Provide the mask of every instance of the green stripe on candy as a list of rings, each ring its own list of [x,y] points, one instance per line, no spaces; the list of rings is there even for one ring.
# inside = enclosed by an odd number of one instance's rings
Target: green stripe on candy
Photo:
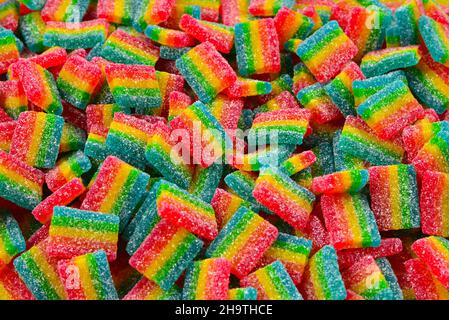
[[[301,60],[304,61],[308,61],[314,58],[315,55],[319,52],[326,46],[330,45],[331,42],[340,35],[342,34],[342,30],[340,28],[336,28],[327,33],[326,34],[325,36],[321,38],[319,42],[317,42],[312,46],[301,56]]]
[[[93,231],[108,232],[114,233],[118,232],[118,226],[117,224],[101,221],[96,221],[89,219],[82,219],[84,218],[79,219],[77,218],[58,215],[54,215],[52,218],[51,225],[55,227],[68,227]]]
[[[120,192],[118,197],[114,205],[113,206],[112,211],[111,213],[115,214],[119,214],[123,208],[123,207],[125,203],[128,199],[132,190],[132,187],[138,178],[139,176],[139,171],[138,171],[134,169],[132,170],[131,170],[125,182],[121,188],[120,187]]]
[[[359,225],[361,232],[361,237],[362,247],[370,247],[373,245],[372,241],[372,237],[369,231],[369,226],[366,215],[365,214],[366,208],[361,197],[356,195],[352,196],[352,202],[353,202]]]
[[[195,85],[191,84],[195,87],[196,90],[200,90],[204,92],[204,95],[211,97],[215,96],[216,95],[216,91],[215,90],[210,83],[206,79],[202,73],[198,69],[195,64],[190,58],[187,53],[180,58],[180,60],[184,65],[184,66],[187,70],[193,77],[195,82]]]

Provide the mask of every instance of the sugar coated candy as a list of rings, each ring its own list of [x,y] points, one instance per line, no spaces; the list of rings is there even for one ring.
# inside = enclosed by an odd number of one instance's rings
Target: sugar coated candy
[[[342,171],[323,176],[315,177],[313,181],[311,189],[315,194],[319,194],[323,193],[328,194],[335,194],[348,192],[349,193],[355,193],[361,191],[361,189],[365,187],[369,179],[368,170],[351,170],[349,171]]]
[[[19,276],[11,264],[4,268],[0,272],[0,300],[33,300],[36,299]]]
[[[152,281],[146,278],[142,278],[123,298],[123,300],[180,300],[181,295],[178,289],[174,286],[168,290],[164,290]]]
[[[420,32],[427,47],[432,57],[435,61],[449,67],[449,49],[448,45],[449,41],[449,26],[438,22],[431,18],[427,16],[422,16],[419,21]]]
[[[256,289],[252,287],[246,287],[242,288],[237,288],[231,289],[227,292],[229,293],[228,300],[257,300],[257,289]]]
[[[7,212],[2,210],[0,213],[0,254],[0,272],[12,261],[14,257],[25,250],[25,241],[23,237],[22,233],[17,222],[12,215]]]

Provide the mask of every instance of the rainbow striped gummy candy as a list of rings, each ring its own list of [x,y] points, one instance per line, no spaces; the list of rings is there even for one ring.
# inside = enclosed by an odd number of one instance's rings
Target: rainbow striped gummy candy
[[[17,29],[19,17],[19,5],[17,1],[11,0],[5,0],[7,1],[3,1],[0,5],[0,26],[1,26],[7,29],[14,31]]]
[[[51,21],[47,22],[44,37],[44,45],[48,47],[59,46],[68,49],[89,48],[93,48],[96,44],[105,42],[108,34],[109,26],[108,22],[104,18],[80,22],[65,22]]]
[[[306,39],[298,48],[297,54],[303,62],[319,82],[323,83],[329,81],[340,73],[342,69],[350,60],[356,56],[358,49],[356,45],[345,34],[336,21],[331,21],[318,30],[311,36]]]
[[[6,211],[0,210],[0,271],[6,267],[13,259],[17,255],[25,250],[25,241],[23,237],[22,233],[17,222],[11,214]]]
[[[4,31],[0,30],[0,48],[1,52],[0,57],[0,74],[6,73],[8,71],[8,67],[19,59],[20,55],[19,49],[17,45],[16,38],[12,32],[8,30],[9,31]]]
[[[234,26],[235,38],[235,44],[237,56],[237,62],[240,75],[245,76],[249,76],[254,74],[275,73],[279,72],[281,68],[280,61],[279,42],[277,37],[266,37],[265,34],[276,34],[276,28],[273,18],[262,19],[239,23]]]
[[[299,39],[291,39],[286,41],[283,48],[284,48],[284,50],[292,53],[296,53],[300,45],[302,44],[303,40]],[[313,81],[311,84],[315,83],[317,81]]]
[[[418,3],[418,1],[413,0],[405,3],[395,10],[395,14],[396,22],[400,31],[399,35],[400,41],[400,45],[403,46],[414,45],[419,44],[419,23],[420,15],[423,14],[422,9]]]
[[[10,154],[31,166],[41,168],[53,168],[57,159],[64,121],[62,117],[56,115],[40,112],[28,111],[20,114],[12,140]]]
[[[98,0],[96,11],[98,18],[104,19],[111,23],[114,23],[124,25],[131,25],[133,19],[132,14],[133,6],[133,0]]]
[[[357,112],[360,116],[381,139],[392,139],[400,135],[405,127],[412,124],[418,120],[424,117],[424,109],[414,97],[407,85],[402,81],[398,80],[386,87],[369,98],[357,108]]]
[[[190,47],[194,46],[196,43],[196,39],[188,34],[182,31],[169,29],[154,25],[149,25],[145,30],[145,35],[153,41],[160,44],[165,46],[177,48]]]
[[[240,207],[244,207],[251,208],[251,204],[237,196],[220,188],[216,188],[215,192],[211,201],[211,205],[214,210],[219,230],[221,230],[229,221],[233,216],[239,209]]]
[[[61,114],[63,109],[55,81],[51,73],[36,63],[28,60],[21,60],[13,65],[14,72],[18,75],[19,80],[22,85],[28,100],[39,108],[48,113]]]
[[[218,232],[217,224],[215,219],[215,215],[213,209],[209,204],[183,190],[174,184],[162,180],[157,183],[156,196],[157,210],[160,217],[180,227],[182,227],[204,239],[211,240],[215,238]]]
[[[69,260],[62,260],[58,262],[58,273],[64,286],[68,300],[118,300],[118,296],[114,285],[105,251],[100,250],[93,253],[89,253],[75,257]]]
[[[134,34],[121,29],[118,29],[111,33],[102,47],[100,56],[115,63],[134,64],[141,64],[154,66],[159,58],[160,50],[145,36],[138,34]]]
[[[282,109],[286,109],[299,108],[299,104],[294,96],[288,91],[283,91],[277,95],[273,98],[269,100],[264,104],[255,109],[255,113],[275,111]]]
[[[448,192],[446,191],[449,186],[449,175],[441,172],[426,171],[423,175],[421,185],[420,202],[421,227],[423,234],[432,235],[445,237],[449,237],[449,223],[448,218],[449,209],[446,199]]]
[[[345,66],[340,74],[328,84],[324,86],[325,91],[344,116],[346,117],[349,115],[356,115],[354,94],[353,91],[353,82],[357,80],[361,80],[365,78],[362,72],[357,64],[352,61]]]
[[[189,267],[186,272],[182,297],[185,300],[228,300],[228,290],[231,266],[229,261],[223,258],[212,258],[193,262]]]
[[[205,202],[210,203],[215,191],[220,184],[223,172],[223,166],[220,164],[214,164],[208,168],[204,168],[200,166],[195,166],[194,171],[192,176],[192,180],[188,190],[192,195],[196,196]]]
[[[284,265],[279,261],[275,261],[269,265],[259,269],[240,280],[240,285],[244,287],[254,287],[257,291],[257,300],[304,300],[298,291],[288,273]]]
[[[297,145],[301,145],[308,128],[311,113],[307,110],[296,108],[292,108],[288,109],[283,109],[275,111],[260,113],[254,118],[251,129],[248,134],[248,141],[265,141],[268,143],[274,143],[273,139],[277,139],[277,143],[282,144]]]
[[[346,289],[340,273],[336,251],[332,246],[326,245],[318,251],[310,258],[300,287],[300,291],[306,300],[344,300],[346,297]]]
[[[413,251],[429,269],[432,274],[435,278],[439,280],[444,287],[449,290],[449,280],[448,276],[449,264],[449,241],[443,237],[431,236],[426,238],[422,238],[414,242],[411,247]]]
[[[291,176],[311,166],[317,159],[313,151],[303,151],[305,152],[295,154],[286,160],[281,164],[280,169],[284,171],[287,175]]]
[[[250,4],[248,8],[249,13],[254,16],[260,16],[264,17],[266,16],[270,17],[271,16],[275,16],[280,9],[285,7],[288,8],[292,8],[295,4],[295,0],[251,0]]]
[[[58,47],[53,47],[46,50],[40,54],[27,58],[27,60],[34,62],[39,65],[45,69],[52,69],[52,67],[59,67],[63,65],[66,61],[68,56],[67,52],[64,48]],[[11,76],[13,78],[15,77],[12,73]]]
[[[360,67],[365,76],[369,78],[382,75],[391,71],[415,66],[419,63],[421,56],[417,46],[408,46],[406,47],[388,48],[381,50],[370,52],[364,56],[361,62]]]
[[[265,145],[262,141],[262,145],[257,145],[250,140],[249,139],[250,149],[257,149],[253,151],[252,150],[242,156],[238,155],[236,156],[232,165],[234,168],[244,171],[259,171],[265,167],[270,166],[277,166],[288,158],[292,153],[294,151],[295,145],[291,144],[284,144],[278,145],[274,144],[270,145]]]
[[[168,115],[168,121],[170,121],[177,117],[179,115],[187,108],[193,103],[192,99],[186,94],[182,92],[178,91],[172,91],[174,92],[170,92],[168,99],[169,110]]]
[[[78,108],[84,110],[88,104],[96,90],[102,79],[102,75],[100,67],[96,64],[88,61],[80,56],[76,55],[71,55],[66,62],[60,71],[56,82],[62,99],[63,99]]]
[[[154,228],[145,240],[130,259],[129,264],[148,279],[155,282],[164,290],[169,290],[189,264],[196,256],[204,243],[186,230],[175,226],[165,220],[161,220]]]
[[[244,288],[238,288],[230,289],[228,292],[228,300],[257,300],[257,291],[255,288],[251,287],[246,287]]]
[[[224,94],[231,98],[247,97],[254,96],[263,95],[271,93],[272,89],[271,83],[269,82],[245,78],[238,77],[236,81],[229,87],[224,90]]]
[[[409,82],[411,90],[414,94],[423,104],[432,108],[439,114],[442,114],[445,110],[449,109],[449,99],[446,94],[447,90],[449,90],[449,77],[447,76],[449,69],[443,65],[434,61],[429,53],[424,54],[418,65],[412,68],[408,68],[406,71],[407,78]]]
[[[280,232],[276,240],[266,252],[261,260],[262,265],[267,265],[277,260],[281,262],[285,267],[292,280],[296,285],[300,283],[303,273],[308,262],[308,258],[312,248],[312,241],[307,239],[298,237],[283,233]]]
[[[387,258],[378,258],[377,260],[376,258],[376,263],[380,269],[386,280],[392,293],[392,300],[404,300],[404,294],[403,294],[401,286],[400,287],[399,282],[392,265]]]
[[[353,157],[367,161],[374,165],[381,165],[396,164],[401,162],[404,154],[404,151],[401,145],[390,141],[382,140],[369,128],[363,120],[352,116],[347,116],[337,147],[338,150],[353,156]]]
[[[370,208],[367,198],[362,194],[350,194],[344,193],[342,194],[325,194],[321,196],[320,202],[326,227],[329,233],[330,241],[336,250],[355,248],[375,247],[380,245],[381,239],[374,215]]]
[[[111,123],[107,136],[106,141],[107,152],[120,158],[121,159],[138,168],[144,168],[146,164],[145,154],[147,142],[153,133],[154,130],[152,125],[145,120],[119,112],[114,113],[114,119]]]
[[[84,148],[86,141],[86,132],[82,129],[68,122],[65,122],[64,125],[61,137],[59,153],[74,151],[80,150]]]
[[[9,116],[14,119],[17,119],[22,112],[28,110],[28,101],[23,88],[19,81],[13,80],[6,81],[0,82],[0,106],[7,114]]]
[[[184,88],[184,78],[179,75],[160,71],[156,71],[156,76],[158,80],[159,88],[161,93],[161,97],[162,101],[160,107],[155,110],[152,110],[152,115],[162,116],[162,117],[166,118],[168,114],[169,110],[169,99],[170,93],[175,91],[179,92],[183,92]]]
[[[47,253],[52,257],[60,259],[69,259],[79,255],[97,251],[101,249],[105,251],[110,261],[116,260],[119,225],[119,217],[111,214],[100,213],[80,210],[67,207],[55,206],[49,230],[49,235],[47,249]]]
[[[206,252],[206,257],[211,258],[218,258],[220,257],[228,259],[231,263],[231,273],[235,275],[239,278],[242,278],[249,274],[256,266],[259,260],[277,238],[278,232],[276,228],[258,215],[252,211],[245,207],[240,207],[240,209],[236,212],[225,226],[221,230],[218,235],[209,246]]]
[[[203,102],[208,103],[212,101],[219,93],[234,83],[237,78],[236,74],[229,64],[219,53],[212,44],[208,42],[204,42],[190,50],[180,58],[176,60],[176,66],[181,74],[194,91]]]
[[[425,44],[429,51],[434,61],[442,64],[449,67],[449,26],[438,22],[431,18],[426,16],[422,16],[419,20],[419,26],[420,32]]]
[[[37,300],[61,300],[66,299],[66,296],[63,284],[57,273],[57,260],[49,255],[47,251],[49,243],[48,239],[38,243],[22,254],[17,258],[13,262],[16,271],[31,293]]]
[[[249,14],[248,9],[251,0],[221,0],[221,11],[223,23],[228,26],[233,26],[238,23],[248,21],[253,17]]]
[[[174,286],[168,290],[164,290],[160,288],[157,284],[145,278],[142,278],[126,295],[122,300],[180,300],[181,295],[176,286]]]
[[[411,162],[415,167],[418,173],[421,174],[428,170],[449,173],[449,160],[446,156],[449,145],[449,131],[445,131],[443,130],[430,139],[421,149],[416,156]]]
[[[352,89],[354,97],[355,105],[357,107],[359,106],[369,98],[390,85],[392,83],[397,81],[401,81],[408,85],[407,77],[404,72],[400,70],[388,73],[384,75],[378,76],[363,80],[357,80],[353,81],[352,85]]]
[[[4,122],[0,122],[0,150],[2,150],[6,152],[9,152],[12,139],[16,125],[16,121],[6,121]]]
[[[28,289],[23,281],[22,281],[12,265],[10,264],[0,271],[0,300],[33,300],[35,299],[31,292]]]
[[[275,213],[293,227],[297,229],[305,229],[308,221],[309,215],[312,211],[315,197],[310,191],[298,185],[287,175],[276,168],[271,167],[263,170],[257,179],[252,194],[257,201]]]
[[[19,206],[30,210],[40,203],[42,199],[44,179],[44,174],[40,171],[29,166],[12,155],[0,150],[0,197],[10,201]]]
[[[312,119],[317,123],[322,124],[337,120],[343,116],[339,109],[334,103],[324,88],[320,83],[316,83],[301,90],[297,94],[297,99],[306,109],[310,110]]]
[[[74,22],[78,22],[82,21],[85,14],[88,8],[89,2],[88,0],[47,0],[43,8],[42,7],[41,15],[44,21],[55,21]]]
[[[244,102],[242,99],[229,97],[223,94],[219,94],[208,106],[209,106],[211,113],[217,120],[221,124],[223,128],[229,130],[233,130],[237,129],[239,120],[243,110],[244,106]]]
[[[39,12],[33,12],[26,15],[21,16],[19,22],[19,31],[27,47],[33,52],[41,52],[45,50],[45,47],[43,43],[43,36],[45,31],[46,25]]]
[[[181,17],[179,24],[179,28],[202,43],[207,41],[214,45],[217,50],[223,53],[229,53],[232,49],[234,45],[234,30],[232,27],[226,26],[222,24],[199,20],[189,15],[185,14]]]
[[[366,299],[373,300],[392,300],[393,294],[389,286],[389,284],[381,270],[372,256],[365,256],[341,274],[343,278],[347,289],[352,291]]]
[[[108,84],[116,102],[118,105],[129,108],[135,107],[137,112],[145,113],[152,108],[159,107],[162,102],[161,91],[160,93],[159,85],[154,67],[141,65],[136,65],[114,64],[112,63],[107,65],[105,71]]]
[[[192,167],[187,164],[186,163],[182,156],[176,153],[172,149],[174,145],[170,139],[171,130],[167,125],[163,124],[157,127],[153,135],[148,140],[145,156],[149,165],[165,177],[165,179],[176,184],[184,189],[188,188],[192,179]]]
[[[185,11],[185,7],[198,6],[200,10],[201,14],[201,20],[209,21],[213,22],[217,22],[219,18],[220,0],[176,0],[176,7]],[[189,12],[184,12],[187,13]]]
[[[112,214],[120,217],[120,230],[122,230],[127,224],[144,193],[149,181],[149,175],[137,169],[113,156],[108,156],[103,163],[101,167],[82,204],[80,209],[91,211]]]
[[[133,26],[139,31],[143,31],[149,25],[157,25],[168,20],[176,4],[176,0],[144,0],[138,7],[135,14]],[[132,4],[129,5],[132,7]]]
[[[306,16],[285,6],[278,10],[276,16],[274,17],[274,21],[281,49],[287,41],[293,38],[305,39],[309,35],[312,30],[314,26],[313,20]]]
[[[90,170],[92,166],[90,161],[88,157],[81,151],[77,151],[60,159],[56,164],[56,166],[46,173],[45,177],[46,183],[49,189],[54,192],[62,186],[74,178],[79,177]]]
[[[299,92],[307,87],[314,85],[317,81],[316,80],[312,74],[303,63],[299,63],[294,66],[293,73],[294,71],[293,80],[293,91],[296,96]]]
[[[391,165],[393,166],[373,167],[369,168],[371,205],[373,211],[380,231],[397,230],[419,228],[420,222],[418,191],[415,168],[411,165]]]
[[[356,193],[362,190],[366,185],[369,179],[369,175],[367,170],[361,170],[353,169],[355,170],[342,171],[323,176],[315,177],[312,184],[311,190],[316,194],[328,194],[351,193]]]

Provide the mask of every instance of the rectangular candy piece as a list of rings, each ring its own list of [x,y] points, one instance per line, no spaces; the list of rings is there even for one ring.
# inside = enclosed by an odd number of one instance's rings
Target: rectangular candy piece
[[[0,32],[0,74],[6,73],[10,65],[18,60],[20,56],[19,48],[17,46],[16,39],[13,33],[7,32]]]
[[[10,149],[11,143],[14,132],[16,126],[16,122],[14,121],[7,121],[3,122],[0,122],[0,150],[2,150],[9,153]]]
[[[5,152],[0,150],[0,197],[10,201],[17,205],[26,209],[32,210],[37,205],[41,202],[43,192],[44,174],[40,171],[29,166],[15,157]]]
[[[422,16],[419,20],[419,26],[420,32],[425,44],[428,49],[433,60],[446,66],[449,67],[449,26],[438,22],[431,18],[426,16]]]
[[[399,35],[400,39],[400,46],[404,46],[413,45],[419,44],[420,39],[419,34],[419,21],[421,14],[424,14],[423,10],[418,3],[419,2],[414,0],[405,3],[395,10],[395,16],[400,33]]]
[[[312,184],[311,191],[317,194],[329,194],[352,193],[356,193],[361,191],[367,184],[369,179],[369,175],[367,170],[359,170],[355,169],[351,170],[337,172],[327,175],[315,177]]]
[[[423,262],[419,259],[410,259],[404,263],[411,286],[416,300],[449,300],[449,290],[444,287],[439,280],[435,278]]]
[[[420,197],[421,221],[421,229],[424,234],[445,237],[449,237],[449,207],[446,198],[448,194],[449,182],[449,174],[431,171],[426,171],[422,178]]]
[[[318,30],[311,36],[306,39],[299,47],[296,54],[301,58],[302,61],[320,83],[324,83],[330,80],[339,74],[343,68],[350,60],[356,56],[358,49],[356,45],[345,34],[336,21],[331,21]]]
[[[35,105],[47,113],[60,114],[62,113],[62,106],[58,90],[54,79],[50,72],[39,65],[28,60],[21,60],[14,64],[13,68],[17,75],[22,85],[28,100]]]
[[[204,42],[186,53],[180,58],[176,60],[176,66],[181,74],[193,90],[204,103],[209,103],[222,91],[234,83],[237,79],[236,73],[229,64],[220,54],[210,42]]]
[[[116,63],[149,65],[154,66],[159,58],[159,48],[154,45],[151,40],[144,36],[139,34],[130,34],[132,33],[122,29],[118,29],[111,33],[102,47],[100,55],[106,59]]]
[[[430,139],[421,149],[416,156],[411,162],[415,167],[419,175],[428,170],[449,173],[449,159],[447,156],[449,148],[449,131],[445,131],[443,130]]]
[[[207,41],[214,45],[217,50],[223,53],[229,53],[234,45],[234,29],[231,27],[222,24],[199,20],[200,19],[196,19],[190,15],[184,14],[181,18],[179,25],[180,28],[189,35],[201,42],[205,42]]]
[[[58,155],[59,147],[64,121],[62,117],[56,115],[40,112],[28,111],[20,114],[18,119],[16,128],[14,132],[11,144],[11,155],[33,167],[42,168],[52,168],[55,164]]]
[[[300,291],[306,300],[342,300],[346,299],[346,289],[339,270],[338,262],[336,252],[332,246],[326,245],[314,254],[310,259],[300,287]]]
[[[60,154],[65,152],[76,151],[83,149],[85,145],[86,141],[86,132],[82,129],[77,127],[69,122],[65,122],[64,125],[61,137],[59,152]]]
[[[156,200],[158,213],[160,217],[167,220],[175,225],[186,229],[201,238],[212,240],[218,235],[218,229],[213,208],[207,203],[195,196],[190,194],[186,191],[181,189],[173,184],[162,180],[157,183]]]
[[[191,183],[187,191],[207,203],[210,203],[213,197],[215,191],[220,184],[223,173],[223,165],[219,164],[215,164],[207,168],[204,168],[200,166],[195,166],[193,174]]]
[[[103,19],[107,20],[108,22],[123,25],[131,25],[133,17],[132,16],[133,4],[133,0],[99,0],[97,4],[97,17]]]
[[[412,124],[418,120],[424,117],[424,109],[414,97],[407,85],[402,81],[398,80],[386,87],[369,98],[357,108],[357,113],[378,136],[383,139],[393,139],[400,135],[405,127]]]
[[[80,22],[61,22],[51,21],[47,22],[46,30],[44,34],[44,45],[48,47],[59,46],[67,49],[88,48],[93,48],[98,43],[103,43],[106,39],[108,34],[109,26],[108,22],[104,18]]]
[[[282,91],[282,92],[276,95],[276,96],[269,100],[264,104],[260,106],[255,109],[255,113],[275,111],[282,109],[287,109],[300,108],[299,104],[296,98],[288,91]]]
[[[189,267],[186,272],[182,297],[185,300],[228,300],[228,291],[231,266],[229,261],[223,258],[213,258],[193,262]]]
[[[68,300],[118,300],[118,296],[114,284],[105,251],[101,250],[95,252],[77,256],[69,260],[60,260],[58,263],[58,273],[64,285]]]
[[[175,285],[170,290],[164,290],[155,283],[147,278],[143,277],[123,298],[123,300],[178,300],[182,297]]]
[[[293,145],[301,145],[308,128],[311,113],[307,110],[296,108],[292,108],[290,109],[283,109],[259,114],[254,118],[252,126],[248,134],[248,141],[253,141],[260,144],[261,140],[267,143],[275,143]]]
[[[239,120],[241,116],[244,105],[244,100],[242,99],[229,97],[223,94],[220,94],[208,105],[211,113],[217,120],[225,130],[233,130],[237,129]]]
[[[325,194],[321,196],[321,206],[326,227],[329,233],[330,241],[336,250],[356,248],[376,247],[380,245],[381,239],[374,215],[370,208],[367,198],[361,194],[345,194]]]
[[[9,80],[0,82],[0,106],[6,113],[10,117],[14,119],[18,118],[20,113],[28,110],[28,101],[23,88],[19,81],[13,80]]]
[[[247,77],[254,74],[275,73],[279,72],[281,68],[280,61],[279,41],[276,33],[276,29],[273,18],[255,20],[236,24],[234,28],[235,36],[235,44],[237,56],[237,62],[240,75]]]
[[[114,120],[112,121],[107,135],[106,142],[108,153],[116,156],[134,166],[140,169],[144,168],[146,164],[145,154],[147,142],[153,133],[153,125],[147,121],[136,117],[127,115],[120,112],[114,113]]]
[[[44,21],[41,16],[40,12],[33,12],[26,15],[21,16],[19,22],[19,31],[26,46],[33,52],[41,52],[45,50],[45,47],[43,43],[43,38],[46,26]]]
[[[248,9],[251,0],[221,0],[221,9],[222,19],[224,24],[229,26],[233,26],[238,23],[243,22],[249,21],[251,19],[251,15],[249,14]]]
[[[32,213],[35,218],[40,222],[44,224],[50,221],[53,214],[54,207],[59,206],[66,206],[71,203],[86,191],[83,182],[78,178],[74,178],[66,183],[61,187],[45,199],[38,205],[33,209]]]
[[[13,31],[17,31],[16,30],[18,26],[19,14],[19,4],[15,1],[9,0],[7,0],[0,4],[0,26]]]
[[[188,34],[182,31],[164,28],[159,26],[153,25],[149,25],[145,30],[145,35],[153,41],[162,45],[170,47],[180,48],[187,47],[193,47],[196,43],[196,39]]]
[[[153,66],[136,65],[114,64],[111,63],[107,65],[105,70],[107,82],[117,104],[128,108],[135,107],[139,113],[145,113],[152,108],[159,107],[162,102],[161,94],[155,70]]]
[[[161,220],[154,228],[139,248],[129,260],[129,264],[148,279],[154,282],[164,290],[169,290],[199,252],[203,246],[203,242],[183,228],[176,227],[166,220]]]
[[[275,213],[293,227],[299,229],[305,229],[308,221],[309,215],[312,211],[315,197],[310,191],[298,185],[288,176],[275,168],[267,168],[261,172],[256,181],[254,189],[252,193],[257,201]]]
[[[271,93],[272,89],[271,83],[269,82],[245,78],[238,77],[236,81],[231,86],[224,90],[224,93],[228,96],[232,98],[247,97],[254,96],[263,95]]]
[[[354,94],[353,91],[353,81],[365,79],[365,77],[357,64],[353,62],[349,62],[343,69],[339,75],[328,84],[324,86],[325,91],[334,103],[345,117],[349,115],[356,115]]]
[[[12,263],[4,268],[0,272],[0,300],[34,300],[35,298],[25,284],[21,279],[18,274],[15,270]]]
[[[255,186],[256,179],[258,177],[256,173],[252,172],[247,172],[239,170],[231,173],[225,176],[224,180],[227,186],[236,194],[243,199],[249,202],[258,209],[262,207],[253,196],[252,192]]]
[[[379,76],[394,70],[416,66],[419,62],[421,58],[421,54],[419,53],[418,46],[406,46],[408,47],[389,48],[368,53],[363,58],[360,67],[366,77],[370,78],[375,76]]]
[[[365,160],[374,165],[381,165],[396,164],[401,162],[404,155],[404,151],[401,145],[390,141],[380,139],[366,124],[363,120],[352,116],[348,116],[345,123],[337,148],[341,151],[351,155],[357,158]]]
[[[56,206],[54,209],[50,225],[47,252],[51,256],[60,259],[69,259],[79,255],[97,251],[101,249],[105,251],[110,261],[116,260],[119,225],[119,217],[114,215],[74,209],[73,208]]]
[[[56,82],[61,96],[61,98],[78,108],[84,110],[90,101],[99,84],[102,79],[102,75],[100,67],[97,64],[90,62],[78,55],[72,55],[67,60],[60,72]]]
[[[174,92],[170,92],[168,99],[169,110],[168,115],[168,121],[170,121],[177,117],[179,115],[187,108],[193,103],[191,97],[184,93],[179,91],[172,91]]]
[[[239,278],[243,278],[247,275],[255,268],[262,257],[276,239],[278,235],[277,229],[272,225],[255,213],[247,208],[241,207],[221,230],[218,235],[209,246],[206,252],[206,257],[215,258],[223,257],[231,262],[231,273],[235,275]]]
[[[145,0],[138,5],[134,14],[134,21],[133,26],[139,31],[144,31],[148,25],[157,25],[168,20],[175,5],[176,1],[174,0]],[[108,7],[111,5],[105,1],[104,7]],[[132,3],[129,5],[131,10],[134,8]]]
[[[275,25],[278,36],[279,42],[281,49],[287,41],[293,38],[304,39],[308,36],[314,27],[314,23],[312,19],[304,15],[285,6],[278,10],[274,20]]]
[[[254,287],[257,291],[257,300],[304,300],[295,286],[293,281],[281,261],[276,261],[268,265],[255,271],[239,281],[242,287]]]
[[[386,279],[374,258],[370,256],[366,256],[353,265],[342,273],[346,288],[360,295],[366,299],[373,300],[392,300],[393,294]]]
[[[316,157],[313,151],[308,150],[310,151],[305,151],[301,153],[298,153],[292,156],[286,160],[282,163],[280,169],[284,171],[287,175],[291,176],[309,167],[316,161]]]
[[[88,8],[89,2],[88,0],[68,0],[70,1],[62,0],[47,0],[46,3],[41,12],[42,17],[44,21],[53,21],[76,22],[81,22]]]
[[[251,287],[246,287],[244,288],[237,288],[231,289],[228,291],[229,295],[228,296],[228,300],[257,300],[257,291],[255,288]]]
[[[376,263],[380,269],[386,280],[392,293],[392,296],[391,300],[404,300],[404,296],[400,285],[397,277],[393,268],[391,264],[387,258],[378,258],[380,259],[376,259]]]
[[[229,221],[238,210],[243,206],[251,209],[251,204],[238,196],[224,190],[220,188],[216,188],[215,192],[211,201],[211,204],[214,210],[219,230],[221,230]]]
[[[171,130],[167,125],[162,124],[155,128],[154,134],[149,139],[146,148],[145,156],[149,165],[161,174],[168,181],[175,183],[182,188],[186,189],[189,187],[192,177],[193,170],[192,166],[188,165],[182,155],[178,154],[173,150],[175,144],[170,140]]]
[[[14,217],[6,211],[0,210],[0,272],[12,261],[14,257],[25,250],[25,240],[20,229],[18,224]],[[1,283],[0,286],[1,289]]]
[[[15,259],[13,263],[16,271],[34,297],[39,300],[64,300],[66,297],[63,284],[57,273],[57,260],[49,255],[47,251],[49,242],[48,240],[44,240],[31,248]]]
[[[444,287],[449,290],[449,241],[444,238],[436,236],[431,236],[426,238],[422,238],[414,242],[411,248],[414,252],[428,268],[434,277],[439,280]]]
[[[81,206],[81,209],[91,211],[117,215],[120,219],[120,230],[122,231],[126,225],[144,193],[149,180],[149,175],[137,169],[113,156],[109,156],[105,160],[102,165]]]
[[[307,239],[298,237],[283,233],[280,232],[276,240],[266,252],[261,260],[261,265],[267,265],[277,260],[282,262],[295,285],[298,285],[301,281],[312,247],[312,241]]]
[[[407,78],[404,72],[400,70],[391,72],[384,75],[378,76],[363,80],[357,80],[353,81],[352,86],[352,90],[354,95],[355,105],[357,107],[359,106],[369,98],[378,92],[382,90],[388,86],[392,83],[398,81],[398,80],[408,84]]]
[[[411,165],[393,165],[391,166],[373,167],[369,168],[371,205],[380,231],[399,230],[416,228],[420,228],[420,215],[418,193],[418,188],[415,168]]]
[[[306,66],[302,63],[299,63],[294,66],[293,85],[293,91],[296,96],[299,92],[307,87],[314,85],[317,82],[313,75]]]
[[[320,83],[316,83],[301,90],[297,93],[297,98],[301,105],[312,112],[312,120],[320,124],[327,123],[341,118],[342,114],[338,107],[334,103],[331,98],[326,92],[324,88]]]

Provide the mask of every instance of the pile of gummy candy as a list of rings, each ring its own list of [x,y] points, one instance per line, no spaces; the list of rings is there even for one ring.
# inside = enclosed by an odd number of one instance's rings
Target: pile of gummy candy
[[[0,299],[117,299],[278,300],[449,299],[449,220],[449,0],[11,0],[0,0],[0,233]]]

